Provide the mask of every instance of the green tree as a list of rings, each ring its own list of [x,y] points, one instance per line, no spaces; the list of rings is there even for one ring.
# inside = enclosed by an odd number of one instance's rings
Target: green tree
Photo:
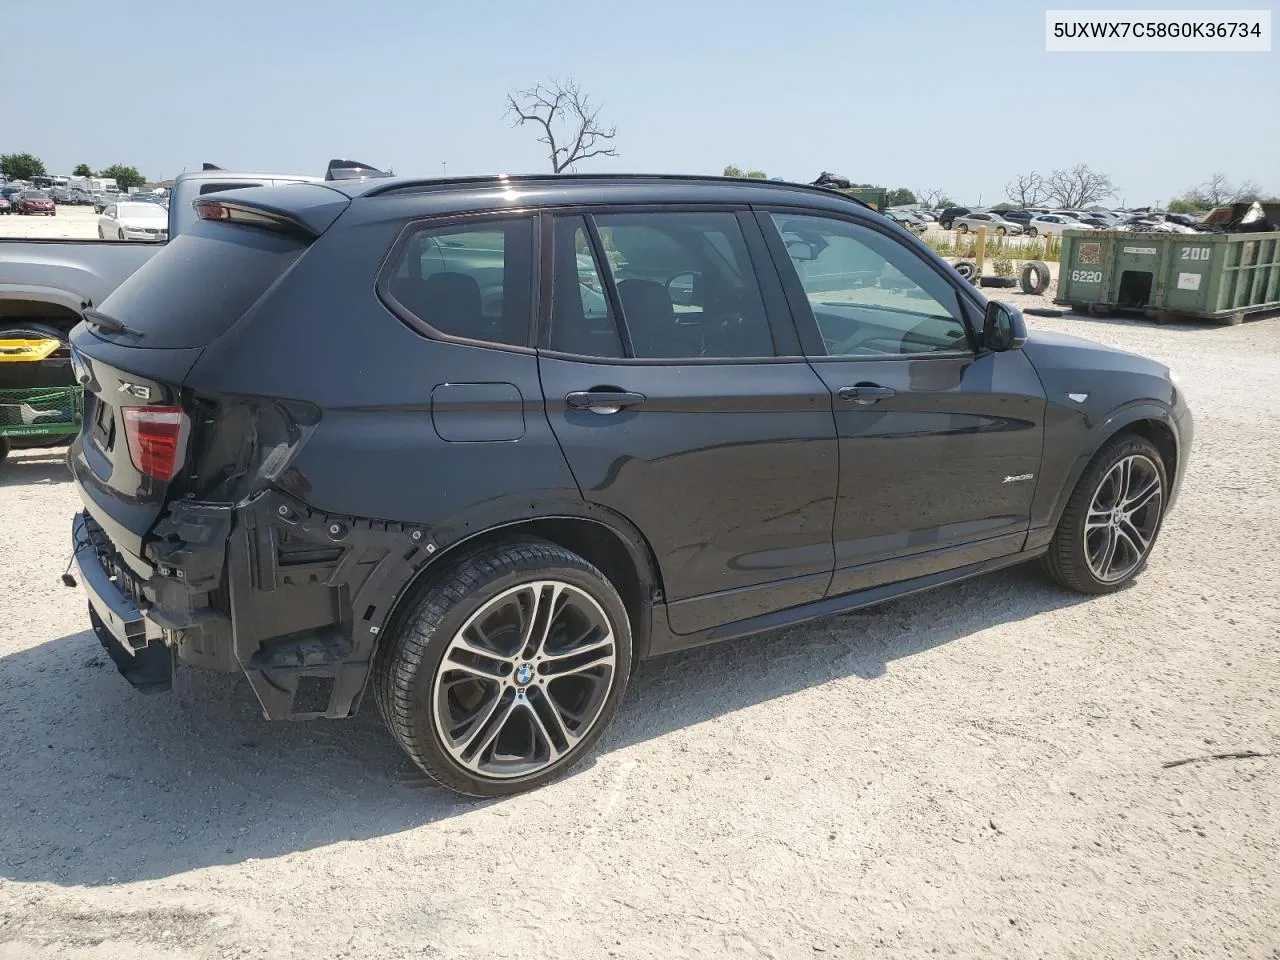
[[[767,175],[764,171],[756,170],[751,170],[746,173],[746,178],[757,179],[767,179]]]
[[[78,177],[89,177],[93,175],[91,167],[85,163],[79,163],[74,169],[72,175]]]
[[[46,174],[46,167],[40,159],[28,153],[6,154],[0,155],[0,171],[10,180],[29,180],[36,176],[42,176]]]
[[[767,175],[765,172],[758,170],[745,171],[736,165],[730,164],[725,167],[722,176],[729,177],[759,179],[767,179]]]
[[[745,175],[743,170],[735,165],[730,164],[725,167],[722,175],[726,177],[742,177]]]
[[[904,187],[900,187],[895,189],[888,191],[886,197],[886,205],[891,206],[898,206],[911,205],[918,202],[916,194],[910,189]]]
[[[122,191],[126,191],[131,188],[140,187],[146,183],[146,178],[134,167],[121,164],[115,164],[99,172],[98,176],[106,178],[113,178]]]
[[[1014,204],[1006,202],[1001,202],[989,208],[991,211],[1000,212],[1018,209]]]
[[[1167,207],[1168,212],[1179,214],[1191,214],[1196,212],[1202,207],[1193,199],[1183,196],[1170,201]]]

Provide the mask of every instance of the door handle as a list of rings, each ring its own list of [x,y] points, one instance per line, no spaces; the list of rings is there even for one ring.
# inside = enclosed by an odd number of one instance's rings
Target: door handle
[[[644,395],[635,392],[612,390],[598,390],[594,390],[570,392],[566,397],[566,404],[573,409],[589,410],[594,413],[603,415],[614,414],[625,408],[642,404],[646,399]]]
[[[894,389],[874,384],[859,384],[854,386],[847,386],[839,388],[837,392],[838,397],[842,400],[864,405],[876,403],[880,400],[895,396],[896,392]]]

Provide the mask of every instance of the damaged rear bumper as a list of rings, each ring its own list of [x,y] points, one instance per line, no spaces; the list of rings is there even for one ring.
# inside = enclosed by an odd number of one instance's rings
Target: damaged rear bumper
[[[89,599],[95,631],[123,675],[142,690],[168,689],[174,664],[245,673],[268,719],[344,718],[354,714],[364,693],[376,642],[402,589],[435,550],[424,531],[405,525],[318,513],[276,490],[238,506],[175,500],[146,539],[144,559],[117,548],[89,511],[77,515],[73,528],[76,561]]]

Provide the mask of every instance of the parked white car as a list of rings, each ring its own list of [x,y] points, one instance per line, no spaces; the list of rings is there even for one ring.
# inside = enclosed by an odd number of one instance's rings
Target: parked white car
[[[1023,231],[1022,226],[1016,222],[1009,220],[994,212],[977,212],[954,218],[953,228],[962,233],[984,227],[990,232],[999,235],[1020,235]]]
[[[168,209],[157,202],[125,202],[112,203],[105,207],[98,221],[99,239],[164,241],[168,239]]]
[[[1033,217],[1029,223],[1026,232],[1028,236],[1062,236],[1064,231],[1068,229],[1091,231],[1095,228],[1066,215],[1056,214]]]

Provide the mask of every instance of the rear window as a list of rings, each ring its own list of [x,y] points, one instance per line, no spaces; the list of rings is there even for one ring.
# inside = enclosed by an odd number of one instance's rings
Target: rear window
[[[174,349],[207,345],[229,329],[305,251],[307,244],[294,238],[244,227],[198,221],[191,231],[172,240],[121,285],[98,308],[100,312],[127,325],[143,336],[95,331],[97,335],[131,346]]]

